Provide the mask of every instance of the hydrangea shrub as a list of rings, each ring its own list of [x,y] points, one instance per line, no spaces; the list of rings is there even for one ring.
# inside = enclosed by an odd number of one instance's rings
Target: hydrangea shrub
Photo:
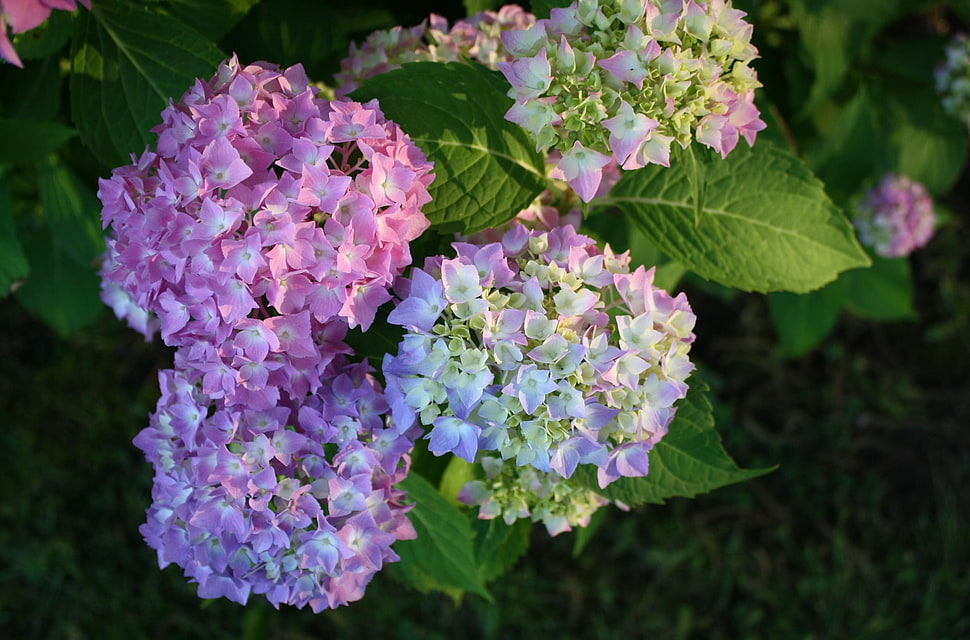
[[[725,0],[551,0],[533,3],[537,16],[514,4],[452,20],[433,14],[417,26],[385,28],[330,56],[293,37],[308,69],[337,68],[332,91],[310,81],[301,64],[240,63],[225,42],[247,42],[246,55],[284,55],[248,4],[82,1],[87,10],[61,16],[59,32],[26,34],[54,9],[74,10],[77,2],[0,0],[0,57],[32,70],[28,35],[63,53],[66,77],[70,114],[42,126],[23,116],[34,107],[26,92],[0,114],[0,135],[29,143],[43,166],[0,148],[0,205],[15,191],[15,216],[0,206],[0,229],[16,228],[25,218],[19,190],[38,174],[43,228],[51,229],[50,265],[26,264],[15,235],[0,254],[0,282],[25,302],[44,299],[31,271],[64,274],[53,310],[72,317],[75,271],[96,279],[77,238],[92,238],[79,213],[94,195],[76,158],[91,156],[59,149],[72,136],[104,166],[98,192],[106,249],[98,263],[102,299],[136,330],[173,348],[173,363],[159,374],[161,399],[135,440],[156,473],[143,533],[162,566],[177,564],[203,596],[247,602],[251,595],[317,612],[359,600],[372,578],[389,565],[411,587],[486,595],[491,553],[520,553],[497,542],[522,520],[541,523],[551,536],[593,524],[596,511],[696,495],[767,471],[739,469],[720,445],[705,384],[690,358],[696,317],[684,294],[673,296],[653,282],[659,261],[733,289],[771,293],[770,306],[801,309],[820,299],[858,311],[867,276],[899,289],[900,256],[925,243],[934,226],[930,199],[919,187],[931,171],[888,181],[864,200],[855,228],[830,194],[857,191],[873,167],[851,165],[838,190],[820,182],[798,154],[820,163],[872,129],[887,139],[886,165],[960,161],[953,144],[937,154],[940,123],[894,94],[828,64],[809,27],[799,24],[801,62],[813,75],[789,80],[811,88],[805,113],[761,112],[754,102],[761,69],[782,63],[770,37],[760,53],[751,43],[754,20]],[[963,118],[965,40],[955,40],[937,74],[945,110]],[[296,33],[304,16],[278,15],[281,32]],[[334,23],[335,42],[351,28]],[[872,260],[857,241],[873,245]],[[818,175],[841,172],[837,162]]]

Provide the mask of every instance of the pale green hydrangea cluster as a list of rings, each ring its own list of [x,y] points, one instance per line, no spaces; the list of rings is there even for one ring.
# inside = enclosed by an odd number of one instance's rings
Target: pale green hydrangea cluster
[[[502,518],[509,526],[518,519],[529,518],[534,522],[541,522],[552,536],[568,531],[577,526],[587,527],[595,510],[609,503],[608,499],[570,479],[566,479],[554,473],[546,473],[532,467],[519,467],[513,461],[494,456],[482,456],[480,461],[485,473],[485,479],[468,482],[458,495],[458,499],[466,504],[479,506],[479,518],[484,519]]]
[[[727,0],[578,0],[565,9],[553,9],[549,19],[539,20],[529,29],[502,33],[503,44],[518,59],[497,64],[512,86],[509,94],[516,102],[505,117],[531,132],[538,150],[555,149],[561,153],[560,174],[587,202],[596,191],[600,169],[612,160],[631,170],[653,163],[669,166],[669,152],[672,141],[686,147],[694,138],[726,157],[742,136],[752,145],[757,132],[765,127],[754,104],[754,90],[761,85],[749,64],[758,54],[750,42],[752,27]]]

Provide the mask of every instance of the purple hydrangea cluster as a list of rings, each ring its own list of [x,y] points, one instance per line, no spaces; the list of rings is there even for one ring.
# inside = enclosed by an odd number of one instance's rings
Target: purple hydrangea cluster
[[[358,599],[375,571],[396,557],[388,545],[413,533],[401,506],[402,492],[390,488],[405,474],[415,431],[383,427],[388,405],[365,365],[350,363],[345,338],[349,326],[369,327],[379,306],[390,299],[389,287],[411,261],[409,243],[429,226],[420,206],[428,202],[431,164],[396,124],[386,120],[376,104],[321,100],[299,65],[284,71],[264,63],[242,67],[232,57],[208,83],[201,81],[163,112],[156,150],[144,153],[100,183],[103,221],[110,229],[102,275],[105,300],[147,338],[159,329],[165,343],[176,348],[175,369],[162,374],[162,396],[150,425],[135,441],[156,468],[154,500],[143,532],[163,565],[174,562],[199,584],[199,595],[245,601],[250,592],[264,594],[272,602],[323,609]]]
[[[945,50],[945,59],[934,69],[936,88],[941,97],[942,104],[945,112],[961,120],[966,126],[970,128],[970,41],[965,34],[960,33],[952,37]]]
[[[449,28],[447,19],[432,13],[428,20],[411,28],[396,27],[371,33],[360,46],[352,42],[349,56],[341,61],[341,71],[335,74],[337,96],[345,96],[357,88],[366,79],[393,69],[400,68],[403,63],[422,61],[460,61],[464,59],[474,60],[495,70],[499,61],[512,59],[499,38],[503,31],[514,29],[527,29],[535,23],[535,17],[516,5],[506,5],[496,11],[484,11],[458,21]]]
[[[750,42],[752,27],[742,19],[746,13],[732,8],[728,0],[578,0],[565,9],[553,9],[549,19],[539,20],[528,29],[504,31],[501,42],[516,59],[497,63],[511,86],[508,95],[516,101],[505,117],[526,129],[534,138],[538,150],[555,149],[561,153],[554,176],[567,181],[586,202],[596,194],[604,167],[613,161],[629,171],[652,163],[669,166],[669,152],[672,141],[685,147],[694,139],[726,156],[742,136],[750,145],[764,125],[754,101],[754,90],[761,85],[749,64],[758,54]]]
[[[879,255],[889,258],[904,257],[926,244],[932,236],[936,219],[932,200],[924,186],[905,176],[890,174],[886,175],[878,185],[868,191],[858,207],[853,221],[862,243],[873,248]]]
[[[45,22],[53,10],[60,10],[73,11],[77,9],[78,2],[88,9],[92,9],[90,0],[0,0],[0,58],[18,67],[23,68],[23,64],[11,42],[7,31],[8,25],[13,34],[20,34],[35,28]]]
[[[316,612],[361,599],[367,584],[384,563],[399,559],[389,546],[397,540],[415,538],[415,532],[405,513],[404,492],[392,487],[405,476],[413,437],[384,426],[385,403],[382,391],[365,364],[349,362],[340,354],[329,365],[312,395],[286,395],[271,409],[234,405],[204,392],[201,371],[174,369],[160,372],[162,395],[148,425],[134,440],[155,468],[153,502],[140,529],[149,545],[157,550],[160,567],[175,563],[197,584],[200,598],[224,597],[244,605],[251,593],[262,594],[273,604],[308,605]]]
[[[647,475],[649,450],[663,437],[675,413],[674,402],[687,394],[686,379],[693,367],[688,358],[695,318],[684,294],[674,297],[653,286],[653,271],[641,267],[629,273],[629,256],[600,251],[594,242],[568,225],[541,232],[516,223],[499,242],[482,245],[454,242],[457,258],[433,258],[401,283],[402,302],[391,312],[387,321],[407,328],[396,355],[386,354],[383,367],[393,420],[402,428],[418,422],[428,428],[429,451],[439,455],[450,452],[471,463],[479,453],[494,452],[503,460],[569,479],[579,464],[596,465],[601,488],[618,478]],[[542,513],[556,492],[538,492],[526,501],[532,514]],[[485,517],[499,514],[486,508]]]

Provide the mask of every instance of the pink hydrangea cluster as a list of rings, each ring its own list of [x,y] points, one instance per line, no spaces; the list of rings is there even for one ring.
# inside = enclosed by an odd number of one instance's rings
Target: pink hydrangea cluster
[[[142,309],[158,317],[163,339],[174,347],[203,341],[216,345],[231,344],[244,326],[284,322],[280,317],[302,317],[320,324],[337,317],[367,329],[378,306],[390,299],[387,288],[411,259],[408,244],[429,226],[420,208],[430,200],[431,164],[395,123],[386,120],[375,102],[323,101],[309,84],[300,64],[283,72],[267,64],[242,67],[232,57],[209,82],[201,81],[163,112],[156,152],[146,151],[130,165],[114,170],[111,179],[99,181],[103,223],[111,228],[103,279],[130,296],[138,325],[142,324]],[[113,291],[113,302],[124,313],[123,296]]]
[[[160,372],[162,395],[148,426],[134,439],[154,467],[153,502],[140,529],[149,545],[157,551],[160,567],[175,563],[197,584],[200,598],[224,597],[244,605],[251,593],[262,594],[274,605],[310,606],[315,613],[360,599],[367,584],[384,563],[399,559],[389,546],[397,540],[415,538],[415,532],[405,513],[404,492],[392,487],[406,475],[413,436],[383,426],[386,407],[382,391],[365,364],[350,362],[340,355],[327,367],[320,386],[310,396],[288,395],[270,409],[233,405],[202,391],[201,373],[190,369]]]
[[[433,13],[423,24],[408,28],[399,27],[372,32],[360,46],[352,42],[349,56],[341,61],[341,71],[335,74],[337,96],[344,96],[356,89],[366,79],[393,69],[400,68],[403,63],[421,61],[458,61],[469,58],[495,70],[499,61],[512,59],[500,40],[501,32],[512,29],[528,29],[535,21],[535,17],[516,5],[506,5],[496,11],[484,11],[458,21],[450,28],[446,19]]]
[[[392,311],[387,321],[407,328],[396,355],[386,354],[383,365],[389,402],[395,424],[428,426],[429,451],[439,455],[450,452],[471,463],[479,453],[494,452],[502,459],[568,480],[580,463],[596,465],[601,488],[618,478],[647,475],[649,450],[663,437],[675,413],[674,402],[687,394],[686,379],[694,367],[688,359],[695,317],[683,293],[675,298],[653,286],[653,270],[629,270],[629,256],[600,251],[594,242],[568,225],[541,232],[516,223],[499,242],[482,245],[454,242],[457,258],[433,258],[401,283],[402,302]],[[541,513],[553,492],[531,494],[526,501],[532,514]]]
[[[862,243],[873,248],[879,255],[889,258],[904,257],[926,244],[933,235],[936,219],[932,199],[923,185],[905,176],[890,173],[885,176],[877,186],[869,190],[858,207],[853,221]]]
[[[945,112],[961,120],[966,126],[970,128],[970,41],[964,33],[954,35],[946,47],[944,60],[934,70],[936,88],[941,97],[942,104]]]
[[[505,116],[531,133],[538,150],[557,149],[561,154],[555,176],[567,181],[586,202],[598,191],[603,167],[614,161],[629,171],[652,163],[669,166],[669,152],[672,141],[686,147],[693,139],[714,149],[724,158],[742,137],[753,145],[757,132],[765,127],[754,101],[754,90],[761,85],[749,64],[758,54],[750,42],[752,27],[742,19],[746,13],[732,8],[728,0],[578,0],[565,9],[553,9],[549,19],[538,20],[530,29],[504,31],[501,42],[516,59],[497,63],[511,87],[508,95],[516,101]]]
[[[73,11],[77,9],[78,0],[0,0],[0,58],[18,67],[23,68],[23,64],[11,42],[7,31],[8,25],[13,34],[23,33],[39,26],[46,21],[52,10]],[[88,9],[92,8],[90,0],[80,0],[81,4]]]
[[[232,57],[209,82],[200,82],[163,112],[156,151],[147,151],[100,183],[103,222],[110,228],[102,274],[105,300],[147,338],[159,329],[166,344],[176,347],[175,369],[162,375],[162,398],[149,426],[135,441],[156,467],[155,500],[143,531],[164,565],[175,561],[200,585],[200,595],[245,601],[250,592],[265,594],[272,603],[309,604],[315,610],[356,600],[381,563],[397,559],[388,545],[413,534],[393,484],[404,476],[415,433],[383,426],[386,401],[364,365],[350,364],[345,339],[349,326],[369,327],[379,306],[390,299],[389,287],[411,261],[408,244],[429,226],[420,206],[428,202],[431,164],[395,123],[386,120],[375,102],[326,101],[318,97],[299,65],[284,71],[264,63],[242,67]]]

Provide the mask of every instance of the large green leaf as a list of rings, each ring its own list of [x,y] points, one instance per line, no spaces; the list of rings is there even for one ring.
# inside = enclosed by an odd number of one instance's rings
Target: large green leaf
[[[12,200],[6,175],[0,171],[0,298],[6,297],[16,283],[27,276],[29,272],[29,264],[19,241],[12,214]]]
[[[530,519],[519,519],[509,526],[501,518],[488,520],[476,520],[472,525],[476,533],[476,556],[481,577],[484,582],[493,580],[512,567],[519,558],[528,550],[532,525]]]
[[[671,497],[691,498],[723,486],[754,478],[769,472],[773,468],[751,469],[740,469],[724,450],[714,425],[713,410],[707,395],[707,384],[696,373],[690,378],[691,388],[686,398],[678,402],[677,412],[668,432],[649,454],[649,475],[639,478],[621,478],[608,485],[605,490],[600,490],[597,483],[596,470],[589,465],[580,465],[574,476],[584,485],[601,493],[609,498],[631,506],[647,503],[662,504]]]
[[[545,185],[543,161],[523,129],[505,120],[504,115],[513,102],[494,87],[490,72],[471,65],[458,63],[418,62],[368,79],[351,97],[362,101],[377,98],[385,115],[399,125],[435,164],[435,179],[429,190],[434,200],[424,207],[425,215],[443,232],[471,232],[498,225],[510,219],[534,200]]]
[[[906,258],[889,259],[872,255],[873,266],[868,269],[848,271],[840,277],[846,291],[846,305],[849,311],[858,316],[869,320],[884,321],[915,319],[917,315],[913,305],[914,292],[912,275],[909,262]]]
[[[856,192],[867,179],[877,179],[887,168],[880,160],[885,157],[883,136],[876,130],[875,111],[867,90],[863,86],[838,114],[829,130],[825,131],[821,141],[807,152],[806,161],[817,177],[825,184],[826,190],[836,201],[843,202]]]
[[[482,583],[475,554],[474,535],[468,520],[459,510],[437,492],[433,486],[420,476],[412,472],[399,486],[406,491],[415,505],[409,516],[418,534],[416,539],[396,543],[394,548],[402,560],[394,568],[395,574],[421,591],[440,590],[452,593],[467,591],[476,593],[490,600],[491,596]]]
[[[888,83],[885,87],[886,126],[889,143],[889,156],[895,171],[924,184],[932,195],[941,195],[949,191],[960,175],[967,158],[967,139],[962,123],[957,119],[944,115],[939,99],[929,90],[902,83]]]
[[[112,167],[127,162],[129,153],[139,152],[155,139],[149,130],[160,122],[160,114],[170,98],[179,99],[197,77],[208,78],[213,74],[223,55],[213,43],[175,18],[151,11],[149,7],[120,0],[99,0],[93,4],[93,11],[79,12],[72,41],[71,101],[73,118],[82,139],[102,162]]]
[[[211,40],[218,41],[236,25],[250,10],[260,0],[167,0],[173,15]]]
[[[100,205],[94,193],[73,174],[68,167],[52,155],[38,166],[38,189],[44,217],[51,231],[52,237],[61,249],[78,264],[93,269],[94,260],[103,253],[105,245],[99,216]]]
[[[774,145],[760,143],[752,150],[741,144],[725,159],[702,151],[694,162],[689,161],[692,150],[673,149],[670,168],[651,165],[624,175],[607,197],[593,204],[618,205],[639,224],[646,236],[671,258],[704,278],[738,289],[763,292],[782,290],[803,292],[815,289],[836,278],[840,271],[870,264],[867,256],[858,243],[848,220],[826,195],[822,186],[802,162]]]
[[[791,0],[792,14],[798,29],[802,58],[813,69],[815,76],[808,99],[802,106],[803,113],[835,94],[846,79],[852,62],[862,55],[869,46],[872,38],[884,24],[891,20],[897,13],[898,0]]]
[[[3,143],[0,147],[0,164],[27,164],[39,160],[77,134],[74,130],[56,122],[48,122],[25,119],[14,119],[0,118],[0,139]]]
[[[779,292],[769,294],[767,299],[771,320],[786,355],[793,356],[800,356],[815,348],[829,333],[835,325],[845,304],[845,292],[841,278],[818,290],[802,294]]]

